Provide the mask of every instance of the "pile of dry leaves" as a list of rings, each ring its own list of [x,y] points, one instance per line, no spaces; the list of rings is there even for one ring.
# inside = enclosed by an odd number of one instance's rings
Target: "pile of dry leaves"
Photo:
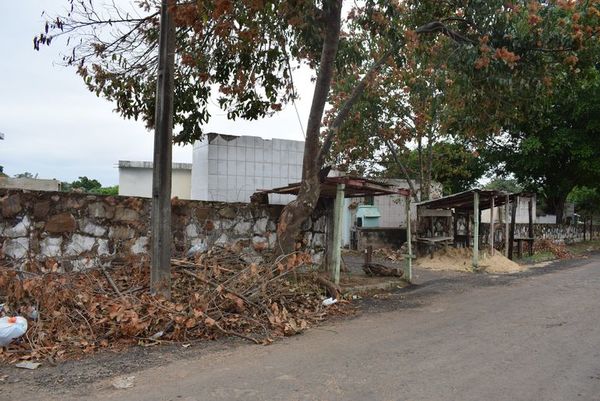
[[[536,240],[534,243],[534,252],[551,252],[556,258],[562,259],[571,258],[573,255],[569,252],[564,244],[558,244],[548,239],[543,239],[541,240]]]
[[[316,277],[308,275],[296,280],[289,280],[290,276],[296,277],[296,271],[310,261],[310,257],[297,253],[268,263],[248,264],[242,261],[237,253],[223,249],[213,249],[193,261],[173,260],[171,300],[149,295],[149,267],[113,266],[110,270],[98,269],[74,273],[22,272],[7,268],[0,268],[0,303],[4,303],[7,313],[25,315],[30,322],[29,329],[21,342],[12,345],[10,352],[0,352],[0,360],[13,361],[20,359],[61,359],[75,357],[103,348],[116,348],[136,344],[146,345],[163,342],[188,342],[201,339],[212,339],[222,336],[236,336],[258,343],[269,343],[276,337],[298,333],[331,313],[344,313],[344,303],[325,308],[322,304],[324,293]]]

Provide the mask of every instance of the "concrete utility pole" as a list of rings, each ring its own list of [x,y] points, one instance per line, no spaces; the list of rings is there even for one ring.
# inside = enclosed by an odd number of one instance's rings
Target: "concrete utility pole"
[[[175,5],[173,0],[162,0],[160,22],[159,57],[156,100],[152,200],[152,244],[151,267],[151,292],[170,298],[171,286],[171,191],[172,169],[172,150],[173,104],[175,41],[175,28],[169,6]]]
[[[337,184],[336,195],[334,203],[333,236],[332,265],[332,277],[335,284],[338,285],[340,281],[341,250],[342,242],[342,231],[345,190],[345,184]]]

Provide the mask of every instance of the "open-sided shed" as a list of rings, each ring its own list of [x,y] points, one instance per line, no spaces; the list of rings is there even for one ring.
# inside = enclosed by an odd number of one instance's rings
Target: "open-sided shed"
[[[502,191],[481,189],[473,189],[433,200],[417,203],[417,212],[419,224],[417,231],[417,241],[423,242],[433,246],[437,244],[447,244],[473,246],[473,266],[477,268],[479,259],[481,210],[491,210],[489,245],[490,253],[494,254],[494,238],[495,226],[494,211],[496,207],[505,207],[505,215],[509,216],[509,209],[512,204],[510,224],[508,219],[505,220],[505,255],[512,259],[514,242],[517,242],[519,251],[521,251],[523,242],[527,242],[531,253],[533,242],[533,222],[532,203],[536,197],[530,193],[507,193]],[[516,206],[518,198],[529,198],[529,234],[527,238],[514,238]],[[436,218],[446,218],[451,221],[452,229],[440,234],[433,223]],[[431,230],[423,230],[423,226],[430,222]],[[471,217],[473,222],[471,231]]]
[[[326,263],[335,283],[339,283],[341,258],[343,202],[344,198],[353,198],[370,196],[397,195],[403,196],[406,200],[407,226],[407,237],[411,239],[410,210],[410,189],[397,188],[389,184],[362,177],[348,176],[339,177],[326,177],[321,181],[320,198],[333,200],[333,211],[331,220],[333,224],[329,224],[330,232],[327,236],[327,258]],[[260,191],[266,194],[271,193],[297,195],[300,189],[301,183],[297,182],[283,187]],[[412,254],[411,241],[408,241],[408,253],[405,277],[410,281],[412,277]]]

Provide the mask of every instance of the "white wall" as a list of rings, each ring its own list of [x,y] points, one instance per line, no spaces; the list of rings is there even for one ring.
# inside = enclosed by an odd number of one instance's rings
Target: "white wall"
[[[61,186],[60,181],[52,179],[23,178],[18,178],[0,177],[0,188],[11,188],[28,190],[51,191],[59,191]]]
[[[152,163],[148,162],[125,162],[119,161],[119,195],[126,196],[135,196],[151,198],[152,194]],[[191,164],[174,163],[172,177],[172,197],[177,197],[181,199],[191,199]]]
[[[277,139],[267,140],[259,137],[245,136],[234,136],[218,134],[207,134],[204,140],[194,143],[191,193],[192,199],[214,201],[241,202],[249,202],[251,195],[260,189],[270,189],[283,186],[300,181],[304,146],[304,142]],[[270,204],[286,204],[294,197],[283,195],[269,195]]]
[[[516,213],[516,223],[523,224],[529,223],[529,205],[528,207],[529,198],[524,197],[520,197],[519,200]],[[507,220],[510,222],[511,218],[510,211],[509,207],[509,214],[508,218],[505,217],[505,205],[498,207],[494,207],[494,222],[504,222]],[[490,217],[491,213],[490,209],[486,209],[481,211],[481,223],[490,223]],[[532,215],[534,224],[536,221],[536,204],[535,199],[533,199],[532,210]]]

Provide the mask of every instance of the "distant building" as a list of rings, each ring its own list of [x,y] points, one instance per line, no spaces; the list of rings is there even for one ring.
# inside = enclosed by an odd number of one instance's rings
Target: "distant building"
[[[126,196],[135,196],[151,198],[152,196],[153,163],[144,161],[118,161],[119,177],[119,195]],[[172,197],[177,197],[181,199],[191,199],[191,179],[192,165],[188,163],[173,163],[172,182]]]
[[[260,189],[269,189],[300,181],[301,177],[304,146],[304,142],[300,141],[277,139],[263,139],[259,137],[247,136],[238,136],[210,133],[194,144],[193,156],[191,193],[192,199],[214,201],[239,202],[249,202],[251,195]],[[287,204],[293,197],[286,195],[271,194],[268,201],[272,204]]]
[[[60,181],[53,179],[22,178],[11,178],[0,173],[0,188],[19,189],[37,191],[61,191],[61,185]]]

